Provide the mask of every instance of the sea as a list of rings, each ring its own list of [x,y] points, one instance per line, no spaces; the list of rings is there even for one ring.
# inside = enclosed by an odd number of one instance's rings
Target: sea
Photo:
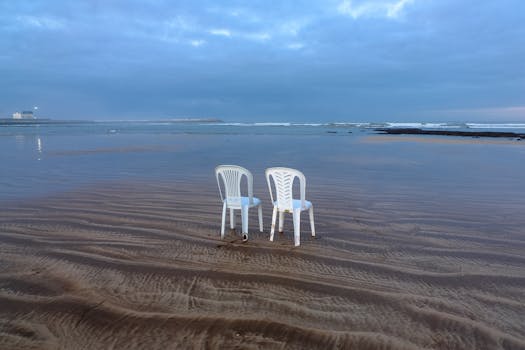
[[[265,191],[264,169],[273,166],[286,166],[303,170],[310,185],[336,192],[337,188],[343,186],[380,195],[407,196],[429,202],[481,205],[489,198],[491,205],[513,201],[513,208],[522,208],[525,215],[525,140],[413,135],[381,135],[375,130],[382,128],[413,128],[445,130],[525,132],[525,123],[380,123],[358,122],[308,123],[281,122],[271,123],[178,121],[145,121],[110,121],[10,126],[0,125],[0,204],[4,206],[98,185],[102,186],[132,182],[140,184],[181,180],[209,184],[215,182],[214,169],[218,164],[238,164],[251,169],[258,191]]]

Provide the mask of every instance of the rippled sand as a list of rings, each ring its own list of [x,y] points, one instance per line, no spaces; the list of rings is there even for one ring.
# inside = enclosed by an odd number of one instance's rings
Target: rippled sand
[[[293,248],[291,217],[287,217],[284,235],[276,234],[276,242],[268,242],[271,208],[259,187],[265,215],[265,234],[256,233],[256,212],[252,213],[250,241],[242,244],[239,234],[231,233],[222,241],[219,237],[221,207],[214,182],[197,184],[190,183],[106,185],[9,207],[0,212],[0,349],[171,349],[189,348],[354,349],[525,349],[525,239],[522,223],[504,217],[490,209],[465,212],[454,206],[436,206],[432,203],[419,204],[413,197],[389,197],[364,193],[350,187],[342,189],[315,188],[307,194],[316,207],[317,238],[310,238],[306,214],[303,219],[301,247]],[[508,210],[518,213],[522,208],[509,201]]]

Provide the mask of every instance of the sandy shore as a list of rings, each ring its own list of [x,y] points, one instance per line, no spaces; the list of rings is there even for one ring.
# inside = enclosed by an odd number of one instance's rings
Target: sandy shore
[[[134,184],[93,188],[9,207],[0,212],[0,349],[178,349],[182,348],[361,349],[525,349],[525,240],[522,219],[503,218],[488,205],[471,211],[453,206],[437,206],[431,202],[420,204],[411,197],[392,197],[364,192],[348,186],[341,189],[314,188],[307,194],[316,207],[317,239],[309,237],[307,214],[304,219],[301,247],[293,248],[291,218],[287,217],[284,235],[278,235],[273,243],[268,241],[271,209],[261,183],[257,191],[263,200],[265,217],[265,234],[256,233],[256,214],[252,213],[250,241],[243,244],[238,234],[230,233],[224,241],[219,239],[221,209],[215,183],[203,184],[175,183],[154,185]],[[509,200],[508,211],[517,213],[523,208]]]

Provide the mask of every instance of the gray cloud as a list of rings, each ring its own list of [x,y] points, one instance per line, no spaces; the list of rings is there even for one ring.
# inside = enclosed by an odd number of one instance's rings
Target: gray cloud
[[[485,120],[525,119],[518,113],[525,104],[525,3],[519,0],[503,0],[498,2],[417,0],[329,1],[312,4],[308,1],[279,2],[270,6],[265,2],[224,1],[219,7],[215,1],[155,1],[147,3],[136,1],[42,1],[0,3],[0,116],[9,116],[13,111],[39,104],[42,114],[57,118],[148,118],[184,116],[214,116],[229,120],[407,120],[454,119],[461,115],[457,111],[472,110],[474,119]]]

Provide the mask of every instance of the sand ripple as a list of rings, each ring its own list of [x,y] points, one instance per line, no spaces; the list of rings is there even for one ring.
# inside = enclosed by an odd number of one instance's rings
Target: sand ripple
[[[495,213],[479,207],[475,212],[460,212],[453,206],[439,209],[411,202],[410,198],[380,198],[347,190],[311,192],[316,208],[317,238],[309,238],[305,214],[301,247],[293,248],[291,218],[286,219],[284,235],[278,235],[273,243],[268,241],[270,207],[265,206],[266,233],[251,232],[249,243],[242,244],[238,234],[230,233],[224,241],[219,239],[220,204],[213,184],[170,183],[153,185],[135,184],[92,188],[6,208],[0,214],[0,349],[154,349],[206,348],[337,349],[525,349],[525,237],[520,230],[524,223],[508,220],[502,223]]]

